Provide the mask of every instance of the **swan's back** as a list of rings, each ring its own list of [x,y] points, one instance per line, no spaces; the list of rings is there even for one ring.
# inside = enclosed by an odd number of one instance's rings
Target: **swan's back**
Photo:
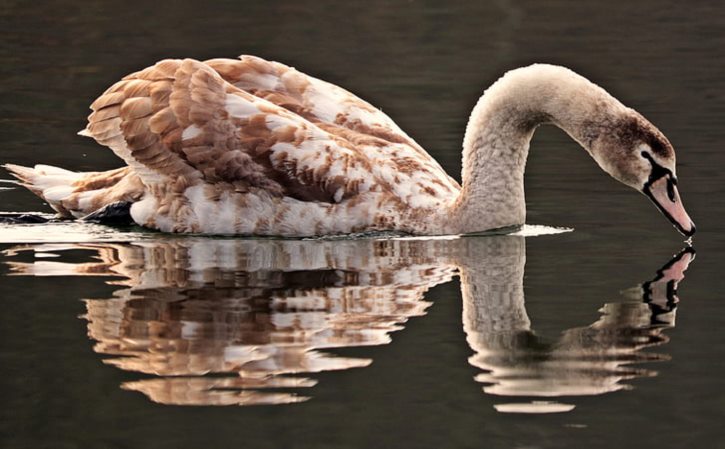
[[[145,197],[130,210],[137,223],[168,231],[308,235],[312,234],[390,229],[417,231],[414,215],[422,221],[433,211],[454,199],[460,188],[426,152],[395,125],[387,115],[343,89],[308,76],[286,66],[245,55],[238,60],[216,59],[205,62],[190,60],[166,60],[128,76],[110,88],[94,102],[85,133],[119,155],[147,188]]]

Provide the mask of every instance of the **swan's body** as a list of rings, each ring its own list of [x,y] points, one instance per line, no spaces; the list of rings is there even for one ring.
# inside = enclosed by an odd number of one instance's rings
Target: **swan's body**
[[[109,147],[126,162],[127,167],[100,173],[77,173],[46,166],[5,166],[63,216],[82,217],[115,202],[131,203],[130,215],[137,224],[169,232],[184,232],[300,236],[391,230],[420,234],[468,233],[525,223],[523,175],[530,140],[536,127],[547,122],[561,127],[588,150],[603,169],[621,181],[648,194],[684,234],[695,231],[674,190],[674,153],[670,144],[654,126],[595,85],[563,67],[536,65],[510,72],[486,91],[472,113],[464,142],[463,187],[445,173],[439,164],[382,112],[343,89],[308,76],[281,64],[246,55],[237,60],[164,60],[115,84],[93,103],[88,126],[82,133]],[[672,205],[661,200],[667,195]]]

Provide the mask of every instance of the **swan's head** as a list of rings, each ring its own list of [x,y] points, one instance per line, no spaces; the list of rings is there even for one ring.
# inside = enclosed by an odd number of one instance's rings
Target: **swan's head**
[[[626,113],[612,123],[608,123],[596,136],[590,146],[590,152],[604,170],[619,181],[641,192],[651,199],[659,209],[681,233],[688,237],[694,234],[696,229],[694,224],[685,210],[678,192],[674,149],[668,140],[657,128],[635,111],[627,109]]]

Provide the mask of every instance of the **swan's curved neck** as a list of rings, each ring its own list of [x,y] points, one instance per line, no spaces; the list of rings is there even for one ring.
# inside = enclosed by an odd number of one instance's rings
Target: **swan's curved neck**
[[[524,171],[530,141],[537,126],[547,122],[558,126],[589,151],[590,145],[626,108],[602,89],[566,68],[547,65],[534,65],[509,72],[489,88],[480,99],[471,114],[464,141],[462,182],[463,188],[453,207],[451,216],[456,232],[465,233],[523,224],[525,220]]]

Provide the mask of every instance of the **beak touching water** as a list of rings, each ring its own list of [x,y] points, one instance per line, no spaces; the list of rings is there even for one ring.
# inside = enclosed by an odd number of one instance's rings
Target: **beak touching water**
[[[660,211],[664,214],[681,233],[687,237],[691,236],[696,232],[696,227],[685,210],[678,191],[676,187],[676,180],[669,172],[661,176],[651,180],[645,184],[643,191],[655,204]]]

